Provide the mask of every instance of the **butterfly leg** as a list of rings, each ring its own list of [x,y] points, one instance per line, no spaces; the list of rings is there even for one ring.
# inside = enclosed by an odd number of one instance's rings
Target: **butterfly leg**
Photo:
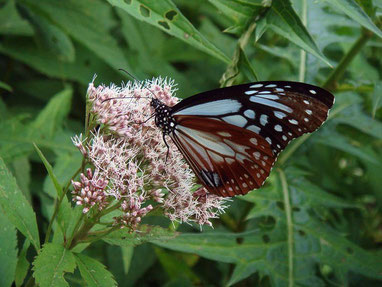
[[[166,135],[167,134],[163,133],[163,140],[167,148],[166,159],[165,163],[166,162],[167,164],[167,160],[169,155],[169,146],[167,142],[165,137]]]

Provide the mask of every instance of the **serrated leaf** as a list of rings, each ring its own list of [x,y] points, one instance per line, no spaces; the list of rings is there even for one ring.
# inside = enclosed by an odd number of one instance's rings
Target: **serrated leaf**
[[[127,2],[120,0],[106,0],[112,5],[121,8],[139,20],[144,21],[159,28],[170,35],[174,36],[190,45],[215,57],[227,63],[229,62],[229,58],[205,38],[183,15],[173,2],[169,0],[158,1],[138,0]]]
[[[82,278],[86,281],[87,286],[92,287],[113,286],[117,286],[117,284],[113,277],[113,276],[110,272],[106,270],[106,268],[103,264],[96,260],[92,258],[85,255],[79,254],[75,254],[75,259],[81,273]]]
[[[370,18],[362,9],[355,0],[325,0],[328,4],[341,10],[347,15],[354,20],[360,24],[380,37],[382,37],[382,32],[373,22]]]
[[[121,229],[113,232],[101,239],[110,244],[128,247],[131,246],[135,246],[147,242],[154,240],[159,241],[163,240],[167,240],[176,236],[177,236],[177,232],[170,231],[159,226],[141,225],[140,230],[133,233],[131,233],[126,229]]]
[[[73,62],[75,57],[75,52],[73,44],[71,40],[62,29],[52,23],[43,15],[36,13],[38,11],[33,11],[30,7],[18,4],[19,9],[24,17],[28,20],[34,29],[35,33],[35,39],[42,49],[51,54],[55,56],[59,60]]]
[[[16,230],[14,226],[0,208],[0,275],[0,286],[6,287],[11,286],[14,279],[17,261],[17,243]]]
[[[15,277],[15,283],[17,287],[22,285],[27,274],[30,266],[30,264],[26,258],[28,249],[29,249],[30,244],[30,240],[26,239],[20,252],[19,255],[16,268]]]
[[[307,52],[310,53],[320,59],[328,65],[331,66],[329,62],[319,49],[311,36],[292,7],[292,6],[289,0],[282,0],[278,1],[273,1],[271,7],[266,16],[267,24],[272,29],[277,33],[294,43],[303,49]]]
[[[51,243],[45,244],[33,263],[33,276],[37,284],[41,287],[65,287],[69,286],[64,277],[64,273],[72,273],[76,267],[76,263],[75,258],[71,251],[66,249],[62,245]]]
[[[4,213],[12,223],[25,237],[31,241],[37,251],[40,249],[40,242],[35,213],[17,185],[15,178],[12,175],[7,168],[2,158],[0,158],[0,205]]]

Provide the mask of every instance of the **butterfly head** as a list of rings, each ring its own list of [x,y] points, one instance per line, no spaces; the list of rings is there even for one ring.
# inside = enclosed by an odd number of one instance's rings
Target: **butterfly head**
[[[175,127],[176,123],[175,119],[172,117],[171,112],[171,108],[159,100],[154,98],[153,98],[150,104],[151,106],[154,110],[155,118],[155,125],[162,129],[163,133],[167,135],[173,132]]]

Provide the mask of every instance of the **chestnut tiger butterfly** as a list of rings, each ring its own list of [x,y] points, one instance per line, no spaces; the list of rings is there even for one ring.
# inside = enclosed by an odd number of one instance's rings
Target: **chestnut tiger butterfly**
[[[172,107],[167,106],[159,100],[154,98],[150,102],[154,110],[155,124],[162,129],[164,141],[167,134],[179,149],[199,180],[208,191],[214,194],[225,197],[245,194],[254,189],[261,187],[268,176],[279,154],[288,144],[292,140],[306,133],[311,133],[320,127],[327,118],[328,113],[334,102],[334,96],[329,92],[319,87],[299,82],[279,81],[265,81],[234,86],[207,91],[187,98]]]

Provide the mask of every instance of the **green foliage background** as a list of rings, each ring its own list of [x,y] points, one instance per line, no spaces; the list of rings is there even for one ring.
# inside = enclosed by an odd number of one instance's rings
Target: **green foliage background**
[[[382,278],[382,108],[382,63],[381,0],[276,0],[272,1],[260,0],[158,0],[65,0],[2,0],[0,7],[0,241],[0,286],[10,286],[14,280],[17,286],[39,284],[43,286],[148,286],[153,284],[166,286],[221,285],[248,286],[380,286]],[[261,189],[234,199],[226,214],[214,222],[215,229],[205,228],[201,233],[198,226],[175,226],[180,233],[174,236],[172,225],[159,215],[147,218],[145,236],[126,235],[120,232],[113,233],[103,240],[75,250],[66,250],[62,245],[62,236],[56,228],[52,242],[41,246],[55,203],[57,186],[64,185],[80,164],[80,155],[71,143],[70,137],[81,132],[83,128],[86,88],[96,72],[96,84],[126,81],[126,74],[119,71],[123,67],[141,80],[159,75],[172,78],[178,83],[178,96],[184,98],[209,89],[258,80],[299,80],[325,87],[335,94],[336,102],[329,119],[319,131],[296,140],[282,154],[265,186]],[[71,229],[68,214],[75,216],[79,212],[64,200],[58,220]],[[35,151],[32,142],[44,152],[47,161],[43,163]],[[43,164],[49,168],[48,162],[52,163],[51,175],[56,181],[52,183]],[[170,230],[149,227],[151,225],[170,226]]]

